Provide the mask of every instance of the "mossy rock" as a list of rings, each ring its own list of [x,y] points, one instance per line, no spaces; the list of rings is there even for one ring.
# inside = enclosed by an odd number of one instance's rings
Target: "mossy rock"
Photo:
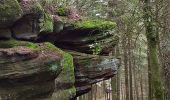
[[[105,31],[109,30],[113,30],[115,28],[116,24],[115,22],[103,20],[97,19],[93,19],[95,20],[88,20],[78,21],[73,24],[76,29],[91,29]]]
[[[8,29],[0,29],[0,40],[1,38],[4,39],[10,39],[11,37],[11,31]]]
[[[6,41],[2,40],[0,40],[0,48],[11,48],[19,46],[23,46],[31,49],[37,49],[38,47],[38,45],[34,43],[22,41],[19,41],[11,39],[11,40]]]
[[[12,24],[22,16],[22,10],[17,0],[1,0],[0,3],[0,28],[3,28],[11,26]]]
[[[42,22],[38,25],[40,25],[40,32],[53,32],[53,23],[54,23],[52,15],[51,15],[48,13],[44,12],[42,17],[40,18],[40,22]]]
[[[70,100],[68,99],[72,97],[73,95],[73,98],[76,94],[76,89],[74,85],[75,83],[74,67],[73,62],[73,58],[70,54],[63,52],[63,57],[64,57],[62,62],[63,68],[62,72],[59,75],[56,79],[55,84],[56,82],[56,88],[57,92],[53,94],[53,99],[58,100]]]

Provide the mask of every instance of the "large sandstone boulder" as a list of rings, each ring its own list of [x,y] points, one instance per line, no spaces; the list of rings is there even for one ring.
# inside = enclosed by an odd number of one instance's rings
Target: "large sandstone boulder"
[[[0,99],[3,100],[57,100],[52,98],[54,97],[57,98],[61,98],[61,95],[56,94],[54,96],[53,92],[57,91],[58,93],[59,89],[57,88],[64,89],[68,89],[68,95],[75,94],[74,91],[74,69],[71,55],[65,53],[49,43],[45,43],[35,44],[34,43],[19,41],[12,40],[8,41],[0,41],[0,95]],[[58,84],[61,84],[63,87],[59,87]],[[64,87],[64,86],[66,84],[70,86]],[[65,100],[68,100],[68,96]],[[63,100],[65,99],[57,99],[59,100]],[[69,91],[70,88],[72,92]],[[57,79],[55,78],[58,77]]]

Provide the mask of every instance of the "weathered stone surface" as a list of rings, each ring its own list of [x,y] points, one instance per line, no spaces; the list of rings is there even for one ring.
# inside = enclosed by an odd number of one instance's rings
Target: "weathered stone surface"
[[[71,28],[68,30],[64,28],[64,30],[58,33],[52,33],[40,35],[39,40],[40,41],[48,41],[54,43],[55,43],[55,45],[63,49],[76,51],[79,52],[90,54],[96,54],[107,55],[112,51],[114,51],[114,48],[118,41],[118,37],[113,33],[109,32],[104,33],[98,30],[90,29],[77,29]]]
[[[36,41],[37,38],[40,33],[46,33],[53,32],[53,18],[51,14],[50,14],[46,11],[44,9],[37,1],[31,1],[33,0],[29,1],[31,0],[25,1],[25,0],[20,2],[21,7],[24,13],[23,12],[23,16],[14,23],[11,28],[12,30],[13,37],[20,40],[35,41]]]
[[[77,90],[76,94],[77,92],[76,96],[79,96],[85,93],[89,92],[90,88],[91,90],[91,85],[98,82],[108,79],[112,77],[116,74],[117,69],[119,65],[119,60],[114,58],[114,57],[105,56],[101,56],[85,54],[76,52],[70,52],[73,56],[74,57],[75,73],[76,82],[75,85]]]
[[[64,67],[64,64],[70,59],[65,59],[62,51],[56,48],[50,44],[48,43],[34,44],[27,42],[16,41],[13,45],[8,41],[4,41],[0,41],[0,43],[5,44],[5,42],[6,42],[6,46],[9,42],[9,47],[4,48],[0,48],[0,96],[1,100],[51,100],[52,93],[54,92],[55,86],[55,79],[60,73]]]
[[[17,0],[1,0],[0,3],[0,28],[6,28],[11,26],[11,24],[12,26],[14,22],[19,19],[22,15],[22,10]]]
[[[37,39],[39,31],[40,31],[39,23],[38,21],[40,17],[39,14],[28,14],[26,15],[25,15],[16,22],[15,23],[12,28],[13,32],[13,36],[17,39],[23,40],[34,41]]]

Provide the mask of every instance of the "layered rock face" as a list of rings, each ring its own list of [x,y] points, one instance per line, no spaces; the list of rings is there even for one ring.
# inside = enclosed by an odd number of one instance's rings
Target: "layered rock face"
[[[79,96],[86,93],[91,89],[91,85],[104,80],[108,79],[112,77],[116,74],[117,69],[119,65],[119,60],[114,58],[115,57],[109,56],[105,56],[91,55],[82,53],[74,52],[68,52],[73,55],[74,55],[75,73],[76,82],[75,84],[77,91],[77,95],[75,96]]]
[[[62,59],[63,61],[62,55],[59,51],[54,48],[50,48],[49,49],[48,44],[30,44],[26,42],[22,43],[21,41],[15,43],[19,43],[14,47],[10,48],[6,48],[0,49],[0,69],[1,67],[0,74],[0,94],[1,100],[32,100],[36,98],[42,98],[50,96],[53,93],[55,84],[54,81],[61,71],[63,67],[62,64]],[[34,48],[28,47],[31,45],[36,47]],[[8,41],[3,41],[4,42],[10,42]],[[51,53],[47,52],[51,51]],[[1,40],[1,45],[2,43],[2,41]]]
[[[14,0],[4,0],[0,2],[0,70],[0,100],[68,100],[72,100],[76,99],[76,97],[88,92],[91,88],[91,85],[100,81],[108,79],[114,76],[119,65],[119,60],[113,57],[108,55],[114,51],[114,47],[117,43],[117,38],[112,31],[106,31],[112,27],[113,29],[114,23],[107,22],[103,23],[97,21],[87,22],[80,21],[72,23],[65,23],[61,21],[55,21],[49,13],[36,1]],[[90,22],[91,27],[85,25],[89,25]],[[50,44],[49,42],[53,43],[54,45]]]

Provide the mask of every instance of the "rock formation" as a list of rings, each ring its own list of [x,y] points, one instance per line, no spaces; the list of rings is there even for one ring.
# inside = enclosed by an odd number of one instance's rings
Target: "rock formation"
[[[66,22],[66,23],[61,20],[56,20],[54,16],[61,17],[57,15],[51,15],[46,9],[42,7],[40,3],[36,1],[8,0],[0,1],[0,70],[0,100],[68,100],[75,99],[76,97],[88,92],[91,88],[92,84],[108,79],[114,76],[119,65],[119,60],[110,55],[114,49],[114,47],[117,43],[118,38],[111,29],[116,25],[108,21],[99,21],[97,20],[85,21],[79,20],[80,18],[77,18],[79,21],[75,21],[77,15],[75,16],[73,22]],[[73,18],[69,14],[69,18]]]

